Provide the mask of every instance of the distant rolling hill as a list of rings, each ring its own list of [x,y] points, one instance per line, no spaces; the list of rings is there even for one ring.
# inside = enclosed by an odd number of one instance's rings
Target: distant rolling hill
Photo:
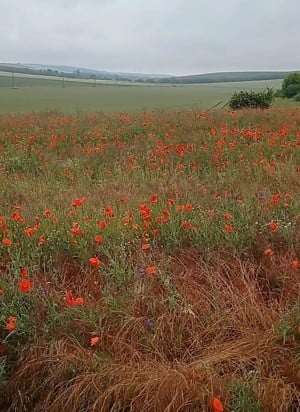
[[[88,79],[93,78],[100,80],[118,80],[139,81],[143,82],[149,79],[158,78],[162,79],[169,76],[166,75],[156,74],[128,73],[104,71],[71,66],[61,65],[28,64],[0,63],[0,71],[21,73],[24,74],[31,74],[62,77],[63,76],[70,78]]]
[[[197,75],[177,76],[155,79],[160,83],[188,84],[203,83],[236,82],[266,80],[283,79],[291,71],[251,71],[249,72],[224,72],[201,74]]]
[[[82,68],[77,68],[72,66],[58,65],[28,64],[0,63],[0,71],[13,72],[19,73],[41,75],[82,79],[115,80],[120,80],[151,83],[184,84],[214,83],[229,82],[238,82],[249,81],[268,80],[283,79],[286,75],[293,71],[250,71],[228,72],[222,72],[202,74],[179,76],[151,74],[112,72],[97,70]]]

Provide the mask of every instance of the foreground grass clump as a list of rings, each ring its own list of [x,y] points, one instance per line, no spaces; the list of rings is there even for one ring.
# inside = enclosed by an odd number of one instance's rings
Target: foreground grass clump
[[[300,407],[299,390],[300,330],[300,205],[300,111],[271,110],[267,111],[215,112],[187,111],[75,116],[52,113],[0,117],[0,182],[2,190],[0,201],[0,405],[4,411],[205,411],[221,409],[235,411],[295,411]]]

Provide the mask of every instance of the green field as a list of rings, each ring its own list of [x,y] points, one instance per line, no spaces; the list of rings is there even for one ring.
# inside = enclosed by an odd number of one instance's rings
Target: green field
[[[12,88],[12,78],[10,74],[0,73],[0,114],[60,110],[66,112],[88,112],[92,111],[115,112],[121,111],[132,112],[145,110],[185,108],[202,109],[210,108],[218,104],[221,108],[236,90],[260,90],[270,86],[276,89],[281,88],[281,80],[257,81],[191,85],[165,85],[118,83],[98,81],[95,88],[92,80],[85,80],[65,79],[64,86],[61,78],[41,76],[37,77],[28,75],[16,75],[14,81],[14,88]],[[278,100],[275,105],[294,106],[297,103]]]

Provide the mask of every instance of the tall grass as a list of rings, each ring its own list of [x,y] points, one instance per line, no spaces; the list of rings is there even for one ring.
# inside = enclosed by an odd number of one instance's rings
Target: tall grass
[[[241,111],[185,111],[74,115],[64,115],[57,112],[0,117],[0,182],[3,194],[0,200],[0,383],[1,387],[0,404],[4,411],[212,411],[212,398],[219,398],[227,411],[295,411],[299,408],[300,310],[299,300],[300,248],[300,200],[299,110]]]

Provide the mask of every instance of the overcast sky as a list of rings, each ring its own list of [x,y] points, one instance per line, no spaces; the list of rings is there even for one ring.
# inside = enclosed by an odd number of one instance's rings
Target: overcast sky
[[[113,71],[170,74],[192,74],[221,71],[256,70],[291,70],[300,69],[300,0],[25,0],[0,0],[0,62],[55,64]]]

